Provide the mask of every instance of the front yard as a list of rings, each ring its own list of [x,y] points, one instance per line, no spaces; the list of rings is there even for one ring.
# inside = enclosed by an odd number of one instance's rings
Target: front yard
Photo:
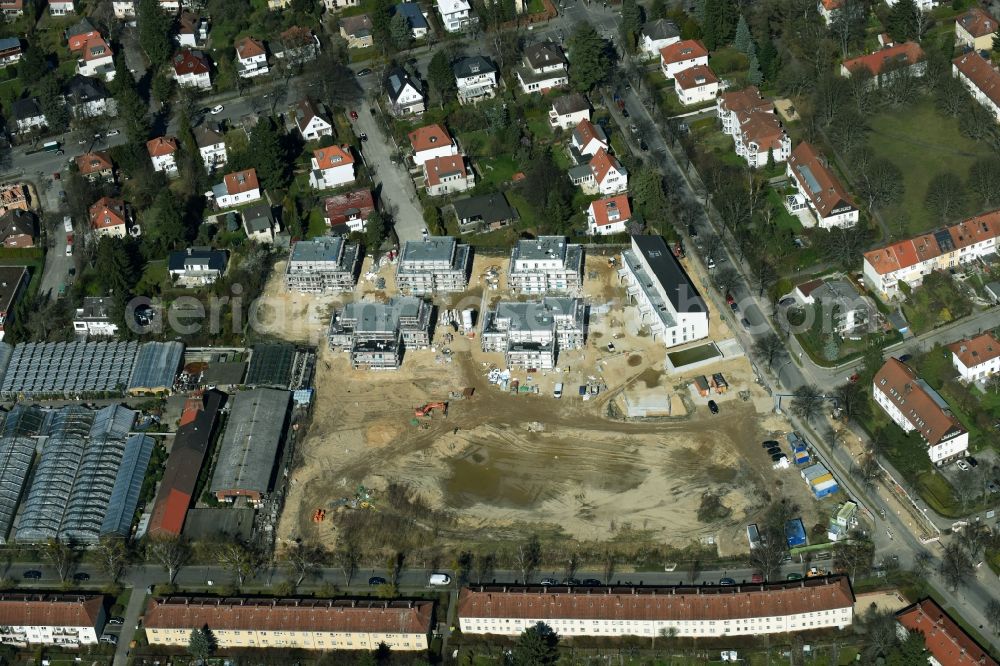
[[[936,271],[925,277],[923,285],[911,293],[901,306],[913,332],[917,335],[969,315],[972,311],[971,303],[964,293],[958,288],[949,274],[940,271]]]

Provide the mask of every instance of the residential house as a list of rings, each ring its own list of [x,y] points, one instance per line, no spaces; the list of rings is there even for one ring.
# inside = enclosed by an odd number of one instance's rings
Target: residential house
[[[31,209],[29,205],[27,187],[22,183],[14,183],[12,184],[0,185],[0,214],[15,209],[27,211]]]
[[[859,211],[839,179],[809,142],[800,142],[789,157],[786,172],[798,191],[797,195],[790,195],[787,205],[795,213],[808,211],[808,215],[799,215],[801,221],[809,220],[818,226],[824,229],[855,227],[859,220]]]
[[[553,128],[572,129],[581,121],[590,119],[590,105],[586,97],[579,93],[573,93],[561,96],[553,100],[549,115],[549,123]]]
[[[159,0],[159,4],[162,11],[172,16],[176,15],[180,10],[181,0]]]
[[[219,126],[203,123],[193,130],[195,141],[198,146],[200,156],[207,172],[211,172],[226,164],[228,157],[225,138]]]
[[[211,195],[219,209],[223,209],[256,201],[262,197],[255,168],[245,170],[231,173],[225,175],[223,182],[214,186]]]
[[[842,7],[843,3],[843,0],[818,0],[817,5],[818,12],[823,19],[826,25],[829,26],[835,21],[836,15]]]
[[[158,137],[147,141],[147,150],[151,160],[154,171],[163,172],[169,177],[175,177],[178,173],[178,168],[176,162],[176,156],[178,149],[178,144],[176,139],[172,137]]]
[[[178,32],[175,38],[180,46],[192,49],[200,48],[207,45],[210,28],[210,21],[206,18],[189,11],[182,11],[178,18]]]
[[[249,239],[264,244],[273,244],[276,232],[280,231],[272,211],[270,204],[265,201],[250,205],[241,211],[244,231]]]
[[[227,254],[224,250],[218,250],[202,247],[195,247],[184,250],[171,252],[168,256],[168,273],[177,286],[192,287],[207,285],[215,282],[222,276],[226,269],[228,259]]]
[[[97,39],[101,38],[101,34],[88,18],[84,17],[69,27],[64,32],[64,36],[67,42],[67,47],[71,53],[80,52],[88,40]]]
[[[330,229],[331,233],[345,235],[352,232],[364,232],[368,216],[376,210],[371,190],[363,189],[347,193],[328,197],[323,200],[324,220]]]
[[[117,117],[117,103],[101,79],[86,77],[76,74],[63,86],[67,102],[74,117],[79,119],[101,117]]]
[[[23,98],[12,101],[10,108],[10,114],[14,124],[13,127],[18,134],[22,134],[41,129],[47,125],[47,120],[35,98]]]
[[[1000,372],[1000,341],[993,332],[988,331],[975,337],[959,341],[948,346],[952,354],[953,365],[963,381],[972,382],[983,380],[992,375]]]
[[[48,5],[50,16],[65,16],[75,14],[75,8],[73,0],[48,0]]]
[[[680,32],[675,22],[665,19],[659,19],[645,23],[639,36],[639,46],[643,54],[650,59],[656,58],[662,49],[680,41]]]
[[[212,87],[209,58],[201,51],[197,50],[182,49],[175,54],[172,59],[172,64],[174,72],[174,78],[180,87],[208,90]]]
[[[333,129],[331,123],[320,115],[314,103],[306,97],[296,104],[294,111],[294,120],[297,128],[305,141],[315,141],[324,136],[333,136]]]
[[[272,11],[281,10],[289,7],[291,3],[291,0],[267,0],[268,9]]]
[[[974,6],[956,18],[955,23],[955,35],[957,45],[965,46],[975,51],[992,51],[994,39],[997,33],[998,21],[978,6]]]
[[[331,237],[326,236],[296,242],[292,247],[285,273],[285,285],[287,290],[305,293],[322,293],[350,291],[355,287],[363,257],[361,249],[357,243],[348,243],[346,238],[341,236]]]
[[[499,635],[515,637],[538,622],[544,622],[560,635],[570,637],[591,636],[618,639],[628,635],[643,639],[658,635],[669,635],[694,639],[744,637],[830,629],[844,629],[852,625],[855,597],[847,575],[833,575],[796,581],[718,586],[681,585],[677,586],[608,588],[598,595],[583,587],[531,585],[527,586],[493,585],[466,587],[460,591],[457,604],[458,625],[463,635]]]
[[[0,635],[0,643],[20,647],[48,645],[63,649],[75,649],[83,646],[96,645],[103,634],[107,619],[104,595],[80,592],[69,593],[5,592],[0,594],[0,613],[4,618],[3,631]]]
[[[26,266],[0,266],[0,342],[4,338],[6,329],[13,324],[17,303],[28,285],[30,275]],[[5,632],[0,632],[0,642],[4,642],[1,635]]]
[[[851,282],[845,279],[820,278],[797,285],[793,293],[798,303],[804,306],[813,307],[819,306],[822,312],[821,319],[825,325],[832,322],[832,331],[842,337],[847,337],[873,320],[875,315],[873,308],[869,301],[861,296]]]
[[[89,152],[74,158],[79,174],[91,182],[103,181],[110,182],[114,182],[114,175],[113,164],[109,154],[104,151]]]
[[[975,101],[988,110],[996,120],[1000,122],[1000,74],[993,67],[991,62],[985,59],[977,52],[969,52],[961,55],[954,60],[952,69],[953,75],[963,83]]]
[[[19,62],[23,56],[23,51],[20,39],[15,37],[8,37],[6,38],[0,38],[0,66],[5,66]]]
[[[901,241],[864,253],[863,275],[866,285],[884,300],[892,299],[900,294],[900,282],[906,283],[911,289],[918,288],[922,283],[924,276],[935,270],[945,270],[957,267],[997,253],[997,239],[1000,234],[1000,210],[996,210],[966,220],[950,227]]]
[[[465,157],[461,155],[452,155],[428,159],[423,164],[424,182],[427,194],[431,196],[438,196],[465,191],[475,186],[475,177],[471,167],[466,165]]]
[[[593,124],[590,120],[583,119],[573,129],[571,135],[571,147],[581,156],[595,156],[599,150],[607,151],[609,147],[609,143],[606,135],[601,127]]]
[[[904,72],[914,77],[922,77],[926,69],[926,62],[924,58],[924,53],[920,45],[914,42],[906,42],[884,48],[871,54],[846,60],[841,65],[841,76],[848,78],[860,74],[872,77],[871,85],[882,85],[890,81],[894,77]]]
[[[581,188],[587,194],[600,194],[608,196],[627,190],[628,178],[628,172],[616,158],[603,149],[599,149],[589,162],[577,166],[570,169],[569,176],[573,183]]]
[[[65,34],[69,51],[77,56],[77,74],[88,77],[99,77],[106,81],[112,81],[115,75],[115,67],[113,59],[113,51],[99,31],[85,17],[66,30]]]
[[[472,256],[472,251],[470,245],[458,243],[454,237],[446,236],[426,236],[420,241],[407,241],[403,244],[396,270],[396,285],[399,290],[416,294],[463,292],[467,288]]]
[[[272,49],[274,57],[280,60],[286,60],[293,65],[300,65],[315,60],[321,52],[321,45],[319,39],[310,28],[303,26],[293,26],[280,33],[277,48]]]
[[[521,63],[515,69],[522,92],[527,93],[539,93],[544,94],[553,88],[568,84],[568,62],[559,46],[549,40],[527,46],[524,50]]]
[[[922,634],[926,654],[921,656],[930,664],[941,666],[998,666],[998,662],[965,631],[937,602],[930,598],[925,598],[895,613],[896,620],[903,631],[915,631]]]
[[[508,285],[512,291],[528,294],[541,294],[555,292],[576,292],[582,284],[584,254],[582,245],[568,243],[564,236],[540,236],[534,239],[519,239],[512,249],[508,277]]]
[[[89,208],[89,215],[90,229],[97,237],[104,236],[123,238],[129,235],[129,226],[130,216],[124,201],[105,196],[100,199]]]
[[[918,377],[914,371],[896,358],[888,358],[875,376],[873,382],[873,394],[875,401],[897,425],[908,434],[916,430],[925,443],[931,462],[939,466],[964,455],[968,448],[969,433],[955,417],[942,397],[924,381]]]
[[[717,99],[717,114],[720,119],[724,133],[733,137],[736,153],[747,161],[750,167],[755,168],[765,166],[771,161],[777,163],[787,161],[791,152],[791,141],[774,112],[773,103],[763,99],[757,87],[751,86],[743,90],[719,95]]]
[[[471,6],[467,0],[435,0],[435,3],[442,20],[442,25],[447,32],[461,32],[477,22],[477,18],[471,14]]]
[[[629,302],[634,302],[640,327],[648,327],[654,340],[658,338],[669,348],[707,337],[709,333],[709,314],[707,305],[677,259],[660,236],[636,236],[631,237],[631,248],[622,251],[622,267],[618,272],[619,278],[626,287],[626,292]]]
[[[439,124],[433,124],[418,128],[407,135],[413,150],[413,163],[417,166],[422,166],[428,159],[459,155],[458,145],[445,128]]]
[[[354,48],[359,49],[368,48],[373,46],[373,31],[371,17],[367,14],[359,15],[341,18],[339,22],[340,30],[340,34],[347,42],[349,48]]]
[[[263,42],[248,36],[236,41],[235,48],[237,57],[236,62],[238,75],[243,78],[252,78],[267,74],[269,70],[267,59],[267,52]]]
[[[135,0],[113,0],[112,5],[114,14],[117,19],[121,20],[136,19],[136,11]]]
[[[922,12],[930,12],[937,6],[940,0],[915,0],[916,7]],[[886,0],[886,5],[891,8],[895,5],[898,0]]]
[[[708,50],[699,40],[685,40],[673,43],[659,50],[661,71],[667,79],[673,79],[678,72],[698,66],[708,66]]]
[[[487,194],[455,200],[453,205],[461,234],[493,231],[505,227],[518,218],[516,210],[509,203],[503,193],[496,192]]]
[[[15,209],[11,209],[0,215],[0,245],[9,248],[31,248],[35,246],[35,240],[37,233],[37,226],[34,212]]]
[[[626,194],[616,195],[592,202],[589,207],[587,213],[588,223],[587,234],[591,236],[618,234],[626,232],[626,226],[631,217],[630,203]]]
[[[84,297],[82,307],[76,308],[73,320],[74,332],[78,335],[86,338],[97,337],[111,337],[117,334],[118,327],[112,318],[112,310],[115,301],[109,297]]]
[[[423,113],[425,109],[425,98],[422,92],[422,87],[419,82],[411,77],[409,73],[397,66],[390,69],[386,77],[386,89],[389,103],[388,108],[391,114],[395,116],[418,115]]]
[[[310,185],[316,189],[330,189],[355,182],[355,160],[351,152],[350,146],[345,144],[341,146],[334,145],[313,151],[312,166],[309,178]]]
[[[484,99],[489,99],[495,96],[498,84],[496,67],[486,58],[477,55],[462,58],[453,63],[452,67],[456,81],[458,101],[462,104],[475,103]]]
[[[6,21],[11,21],[23,15],[23,6],[24,0],[0,0],[0,12]]]
[[[586,306],[581,298],[546,296],[540,300],[525,302],[501,301],[483,317],[480,339],[482,352],[503,353],[507,367],[532,368],[545,371],[555,369],[561,350],[583,349],[586,338]]]
[[[715,100],[720,88],[720,82],[712,69],[707,66],[696,66],[675,73],[674,77],[675,91],[681,103],[686,106],[709,102]]]
[[[414,39],[421,39],[426,38],[429,30],[429,25],[427,21],[427,17],[423,12],[418,2],[405,2],[394,5],[390,10],[393,15],[402,13],[411,29],[411,34]]]
[[[345,8],[360,6],[360,0],[323,0],[324,8],[328,11],[335,12]]]
[[[430,343],[433,306],[430,302],[414,297],[395,296],[386,303],[367,301],[353,301],[333,313],[328,331],[328,344],[331,349],[349,352],[352,367],[373,370],[392,370],[400,367],[404,353],[407,349],[426,348]]]

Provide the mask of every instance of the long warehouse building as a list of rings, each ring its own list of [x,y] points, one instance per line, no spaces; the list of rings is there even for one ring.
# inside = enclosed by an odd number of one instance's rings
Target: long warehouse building
[[[227,426],[220,448],[210,488],[211,492],[221,501],[233,501],[239,497],[245,497],[255,504],[260,503],[272,487],[277,457],[282,442],[291,396],[288,391],[265,388],[259,388],[249,391],[238,393],[233,397]]]
[[[518,635],[537,622],[545,622],[561,636],[625,636],[656,637],[667,631],[675,631],[678,637],[711,637],[781,633],[851,626],[855,598],[847,576],[833,576],[777,583],[727,586],[605,587],[481,586],[463,589],[459,595],[458,612],[462,634]]]
[[[36,446],[36,436],[42,432],[47,414],[37,406],[29,406],[19,403],[14,406],[6,416],[0,429],[0,543],[7,544],[17,509],[26,485]]]

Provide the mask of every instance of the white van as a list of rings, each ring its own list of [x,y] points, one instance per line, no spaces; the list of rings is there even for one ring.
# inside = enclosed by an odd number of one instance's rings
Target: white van
[[[447,574],[439,573],[432,573],[429,579],[429,585],[436,586],[446,586],[450,584],[450,578]]]
[[[553,394],[554,398],[559,399],[562,397],[563,391],[563,383],[556,383]]]

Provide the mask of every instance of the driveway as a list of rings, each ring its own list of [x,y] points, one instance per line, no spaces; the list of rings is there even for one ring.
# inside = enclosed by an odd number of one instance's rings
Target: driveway
[[[61,218],[63,212],[60,208],[59,194],[62,190],[62,182],[53,180],[51,173],[46,173],[36,184],[42,207],[41,217],[43,221],[49,216],[58,217],[58,221],[49,227],[47,238],[48,245],[42,277],[39,286],[39,294],[48,293],[50,299],[54,301],[58,298],[60,286],[65,285],[69,277],[69,270],[75,265],[73,257],[66,256],[65,249],[67,242],[67,235]],[[76,251],[79,242],[73,244]]]

